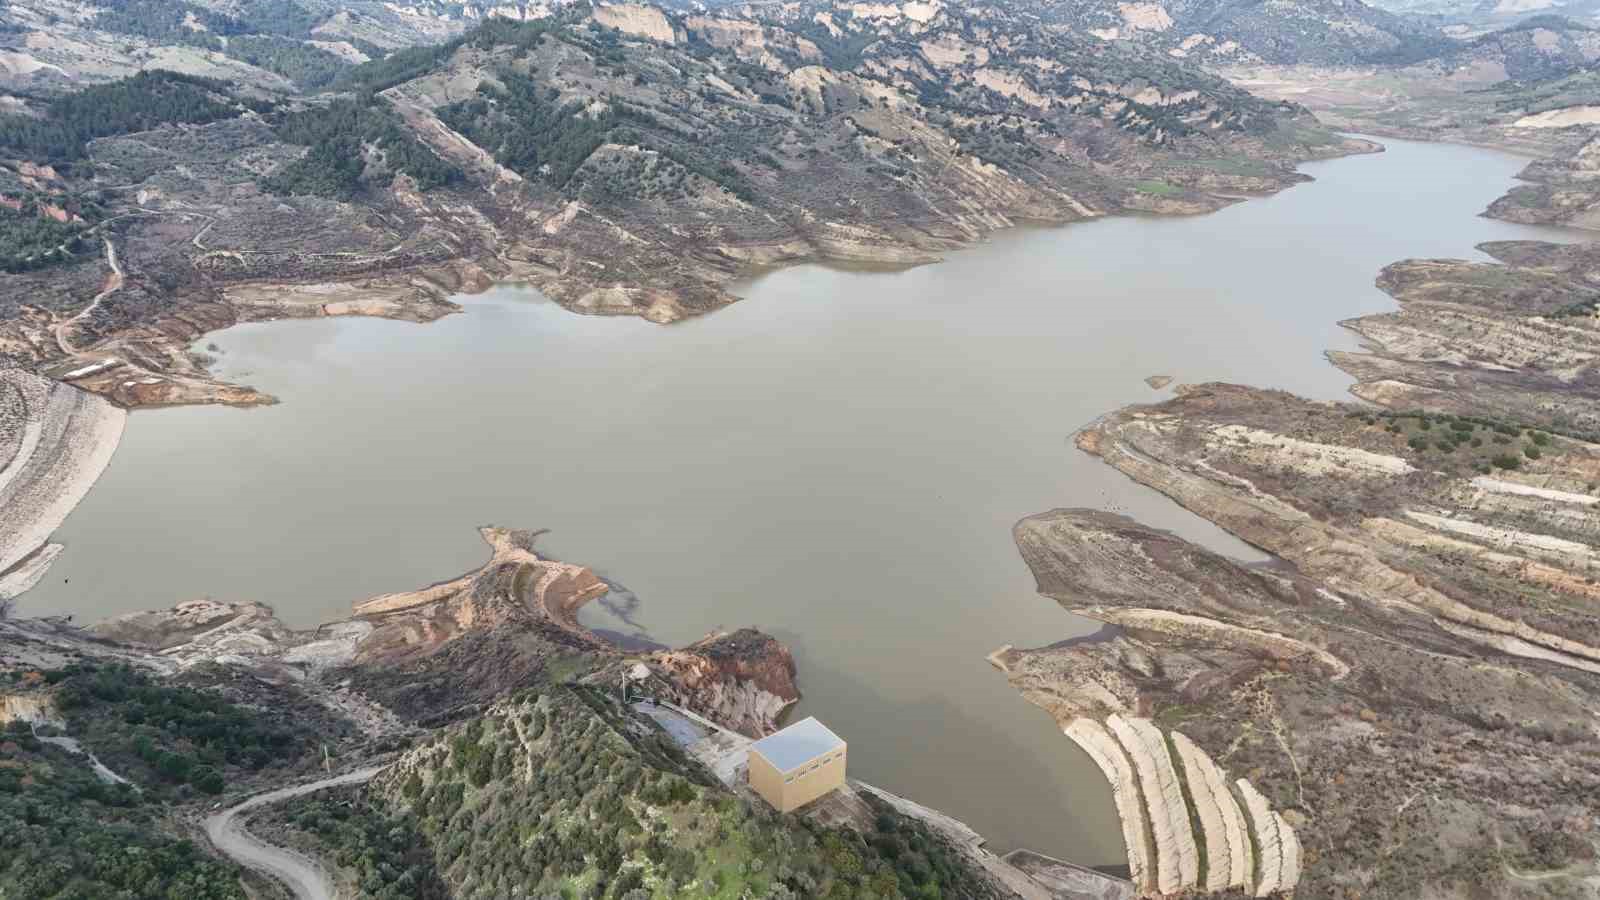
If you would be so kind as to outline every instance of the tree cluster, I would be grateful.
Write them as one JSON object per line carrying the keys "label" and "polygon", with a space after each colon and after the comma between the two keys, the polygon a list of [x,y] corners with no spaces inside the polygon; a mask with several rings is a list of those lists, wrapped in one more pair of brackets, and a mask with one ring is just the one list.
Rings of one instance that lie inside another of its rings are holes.
{"label": "tree cluster", "polygon": [[[412,177],[422,191],[453,184],[462,178],[460,170],[440,159],[434,152],[410,134],[392,111],[370,96],[339,100],[287,114],[277,124],[275,130],[282,141],[310,147],[306,155],[260,181],[264,189],[284,195],[309,195],[348,201],[361,191],[365,177],[386,183],[400,172]],[[379,164],[369,167],[369,159]]]}
{"label": "tree cluster", "polygon": [[[554,687],[524,695],[419,747],[395,776],[368,788],[366,796],[341,812],[306,803],[287,816],[304,830],[330,838],[337,860],[360,873],[365,889],[380,896],[400,881],[421,885],[429,874],[399,854],[403,837],[429,849],[435,875],[464,898],[539,896],[614,898],[693,895],[786,898],[985,898],[987,884],[928,829],[882,805],[870,834],[819,826],[745,802],[728,792],[669,737],[633,716],[606,690]],[[394,850],[382,851],[373,833],[389,827]]]}
{"label": "tree cluster", "polygon": [[88,142],[96,138],[146,131],[164,124],[203,124],[239,115],[240,108],[217,98],[226,96],[226,86],[217,81],[161,70],[147,70],[131,77],[67,94],[50,103],[42,117],[14,114],[0,115],[0,151],[43,163],[67,163],[84,158]]}
{"label": "tree cluster", "polygon": [[337,56],[310,44],[273,35],[247,35],[230,38],[226,52],[230,57],[286,77],[303,91],[314,91],[329,84],[350,67],[349,63]]}
{"label": "tree cluster", "polygon": [[72,222],[63,223],[40,213],[35,202],[29,201],[19,211],[0,205],[0,271],[19,272],[36,269],[71,258],[80,247],[82,226]]}
{"label": "tree cluster", "polygon": [[185,785],[206,794],[219,794],[225,789],[228,766],[255,771],[304,750],[310,738],[266,722],[258,713],[206,691],[154,682],[141,671],[122,666],[68,669],[58,685],[55,704],[67,715],[71,731],[111,766],[149,773],[156,788],[172,789]]}
{"label": "tree cluster", "polygon": [[288,826],[308,836],[320,852],[326,852],[338,867],[353,872],[362,897],[372,900],[447,900],[452,896],[437,874],[429,847],[418,831],[414,817],[404,812],[396,812],[377,804],[360,788],[346,788],[316,793],[290,804],[265,809],[256,819]]}
{"label": "tree cluster", "polygon": [[84,759],[35,739],[26,723],[15,722],[0,737],[0,849],[0,897],[33,900],[88,900],[92,898],[125,898],[129,900],[243,900],[236,868],[202,854],[191,842],[166,831],[162,803],[125,785],[107,784],[92,773]]}

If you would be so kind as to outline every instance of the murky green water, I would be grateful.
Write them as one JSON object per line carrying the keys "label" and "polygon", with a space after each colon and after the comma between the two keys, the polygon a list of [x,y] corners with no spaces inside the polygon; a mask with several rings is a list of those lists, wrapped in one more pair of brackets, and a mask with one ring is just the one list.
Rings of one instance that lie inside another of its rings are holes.
{"label": "murky green water", "polygon": [[[1477,218],[1524,161],[1477,149],[1389,142],[1389,153],[1307,166],[1318,182],[1197,219],[1116,219],[1058,229],[1013,231],[934,266],[891,274],[794,267],[747,283],[741,304],[674,327],[573,315],[512,286],[464,299],[467,313],[427,326],[347,319],[250,325],[217,334],[221,374],[278,394],[284,403],[264,410],[180,409],[136,413],[111,468],[58,534],[69,549],[23,608],[92,618],[201,596],[270,602],[293,624],[341,616],[355,599],[436,581],[476,566],[486,556],[473,528],[484,523],[551,529],[544,550],[594,568],[638,598],[632,619],[659,641],[683,644],[713,627],[762,626],[795,648],[805,704],[850,742],[853,774],[965,819],[1001,847],[1023,845],[1092,865],[1124,861],[1108,789],[1090,762],[983,660],[997,646],[1046,644],[1094,629],[1037,596],[1009,536],[1017,518],[1062,505],[1113,508],[1245,557],[1251,551],[1069,446],[1068,433],[1101,412],[1164,396],[1141,381],[1152,374],[1277,386],[1320,398],[1340,398],[1349,380],[1322,359],[1324,349],[1355,346],[1335,321],[1391,307],[1371,283],[1382,265],[1407,256],[1465,256],[1482,240],[1552,234]],[[630,629],[596,606],[587,617],[603,627]]]}

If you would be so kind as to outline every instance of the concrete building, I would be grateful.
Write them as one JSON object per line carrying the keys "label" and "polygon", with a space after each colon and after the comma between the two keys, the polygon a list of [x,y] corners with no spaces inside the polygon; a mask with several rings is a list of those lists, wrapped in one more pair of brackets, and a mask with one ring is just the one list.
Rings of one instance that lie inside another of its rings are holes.
{"label": "concrete building", "polygon": [[748,780],[751,787],[780,812],[790,812],[844,785],[846,773],[846,742],[812,716],[751,744],[748,760]]}

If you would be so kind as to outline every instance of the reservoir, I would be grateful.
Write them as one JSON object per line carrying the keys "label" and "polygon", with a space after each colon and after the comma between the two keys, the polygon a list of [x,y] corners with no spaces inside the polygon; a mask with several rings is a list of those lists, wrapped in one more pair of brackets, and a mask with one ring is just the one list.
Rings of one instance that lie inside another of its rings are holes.
{"label": "reservoir", "polygon": [[109,470],[56,536],[68,548],[22,610],[94,618],[201,597],[267,602],[298,627],[347,614],[351,603],[381,592],[413,589],[478,566],[487,555],[474,529],[483,524],[549,529],[542,551],[593,568],[618,588],[584,613],[589,624],[680,646],[718,627],[760,626],[794,648],[803,704],[849,742],[852,774],[967,821],[1001,850],[1021,845],[1086,864],[1125,863],[1110,790],[1093,764],[984,660],[999,645],[1044,645],[1096,629],[1037,595],[1009,535],[1019,517],[1061,506],[1089,506],[1120,511],[1247,560],[1260,555],[1070,446],[1073,429],[1118,406],[1170,397],[1144,384],[1145,376],[1236,381],[1340,400],[1350,380],[1323,360],[1324,349],[1357,347],[1336,321],[1393,307],[1372,281],[1384,264],[1408,257],[1474,257],[1478,241],[1565,235],[1478,218],[1526,161],[1485,150],[1384,140],[1389,152],[1305,166],[1317,181],[1196,218],[1123,218],[1004,233],[935,265],[886,273],[800,265],[738,284],[739,304],[666,328],[635,319],[579,317],[516,285],[459,298],[466,311],[427,326],[356,318],[252,324],[212,335],[219,375],[277,394],[282,404],[262,409],[188,408],[136,412]]}

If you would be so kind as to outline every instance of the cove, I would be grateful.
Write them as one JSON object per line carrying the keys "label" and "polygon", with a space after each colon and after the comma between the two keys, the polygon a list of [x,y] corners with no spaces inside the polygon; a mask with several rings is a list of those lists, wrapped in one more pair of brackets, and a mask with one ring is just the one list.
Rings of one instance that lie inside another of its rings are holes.
{"label": "cove", "polygon": [[44,583],[22,599],[27,614],[71,612],[83,620],[205,596],[267,602],[297,626],[345,615],[354,600],[442,580],[482,562],[478,524],[550,529],[543,551],[591,567],[618,587],[611,602],[585,611],[590,624],[681,645],[717,626],[758,625],[792,646],[800,668],[801,714],[816,714],[851,743],[852,774],[965,820],[1002,849],[1021,845],[1090,865],[1125,862],[1109,790],[1094,765],[983,659],[999,645],[1040,646],[1096,630],[1037,595],[1009,535],[1019,517],[1063,505],[1113,509],[1246,559],[1260,555],[1070,447],[1072,429],[1115,407],[1169,396],[1143,384],[1148,375],[1257,384],[1341,400],[1350,379],[1323,361],[1323,350],[1356,346],[1336,321],[1392,307],[1372,283],[1382,265],[1407,257],[1474,256],[1478,241],[1567,235],[1477,218],[1525,161],[1485,150],[1384,140],[1389,152],[1305,166],[1317,181],[1196,219],[1125,218],[1001,234],[938,265],[887,273],[796,266],[739,285],[740,304],[675,326],[574,315],[515,285],[460,299],[466,312],[427,326],[352,318],[250,325],[214,335],[220,375],[279,395],[282,405],[254,410],[187,408],[136,413],[109,470],[56,536],[68,547]]}

